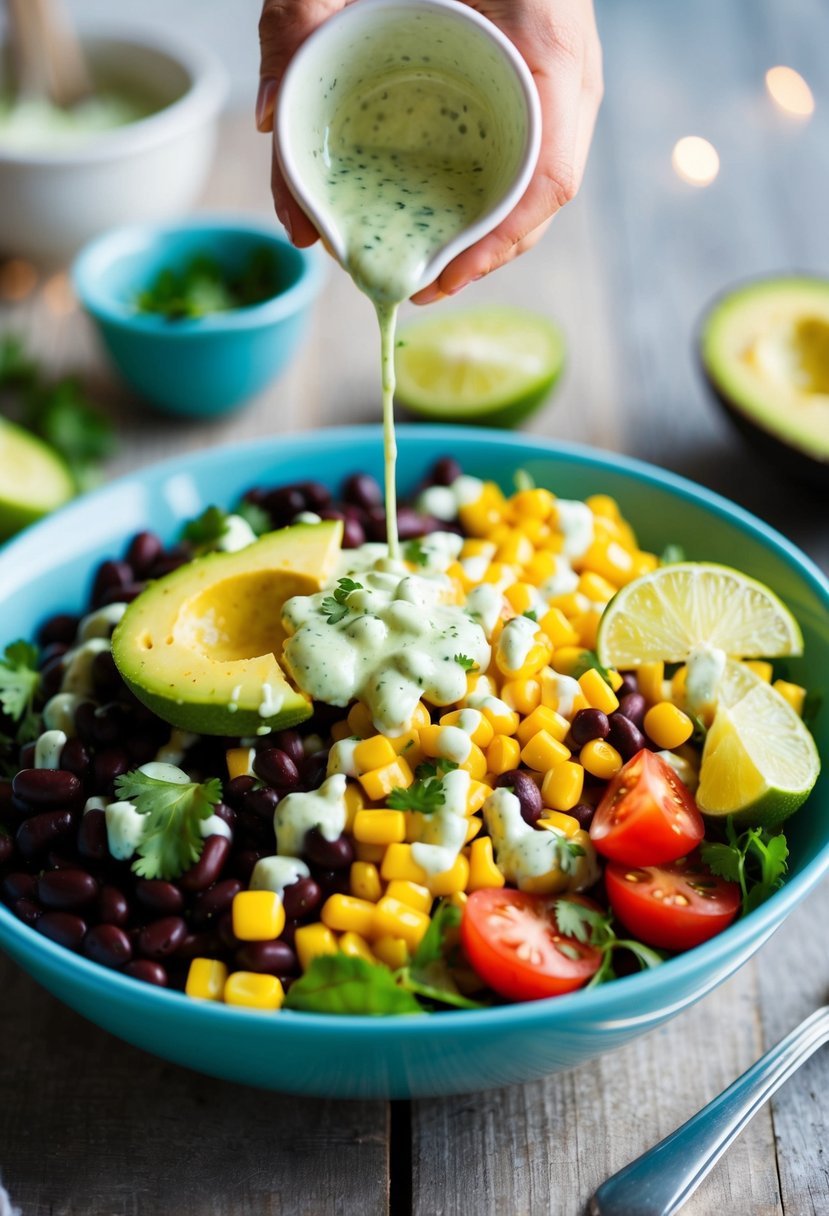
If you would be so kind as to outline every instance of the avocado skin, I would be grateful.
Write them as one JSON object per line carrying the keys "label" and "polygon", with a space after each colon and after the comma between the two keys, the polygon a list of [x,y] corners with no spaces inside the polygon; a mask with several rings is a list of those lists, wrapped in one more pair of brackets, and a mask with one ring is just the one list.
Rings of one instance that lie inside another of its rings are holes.
{"label": "avocado skin", "polygon": [[282,709],[272,717],[263,717],[253,710],[240,707],[230,718],[225,708],[217,706],[214,714],[199,703],[177,704],[174,699],[155,695],[127,677],[121,672],[124,683],[143,704],[160,718],[179,729],[198,734],[247,738],[257,736],[260,729],[264,733],[291,728],[307,720],[313,714],[313,705],[310,700]]}

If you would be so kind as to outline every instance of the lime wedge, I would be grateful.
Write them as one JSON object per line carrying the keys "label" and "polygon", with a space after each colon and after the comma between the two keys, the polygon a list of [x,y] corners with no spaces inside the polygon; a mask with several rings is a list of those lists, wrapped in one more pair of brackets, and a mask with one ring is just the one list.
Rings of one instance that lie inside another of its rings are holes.
{"label": "lime wedge", "polygon": [[8,537],[69,500],[76,492],[75,483],[67,467],[53,449],[32,434],[0,418],[0,540]]}
{"label": "lime wedge", "polygon": [[564,362],[564,343],[562,333],[550,320],[525,310],[509,307],[483,307],[473,310],[443,314],[412,322],[401,329],[395,354],[398,401],[414,413],[437,420],[501,426],[514,426],[540,405],[557,380]]}
{"label": "lime wedge", "polygon": [[802,654],[802,636],[795,617],[769,588],[732,568],[710,563],[680,563],[661,567],[624,586],[606,607],[598,630],[597,650],[601,663],[621,669],[633,669],[652,661],[683,662],[698,650],[721,650],[726,656],[747,658],[788,656]]}
{"label": "lime wedge", "polygon": [[696,797],[700,810],[711,816],[735,815],[737,821],[760,827],[775,828],[793,813],[807,798],[819,775],[820,763],[814,740],[796,712],[771,686],[759,679],[737,703],[730,706],[721,701],[705,742]]}

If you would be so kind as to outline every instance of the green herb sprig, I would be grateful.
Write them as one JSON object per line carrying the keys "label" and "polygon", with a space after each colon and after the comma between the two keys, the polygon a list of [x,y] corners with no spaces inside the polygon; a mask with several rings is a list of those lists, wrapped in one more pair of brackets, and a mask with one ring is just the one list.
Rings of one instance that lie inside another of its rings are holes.
{"label": "green herb sprig", "polygon": [[[563,898],[555,901],[554,912],[557,926],[561,934],[582,944],[586,944],[600,951],[602,955],[600,965],[587,986],[592,987],[617,977],[613,965],[613,955],[621,949],[634,955],[641,969],[651,969],[665,960],[663,954],[635,940],[618,938],[613,928],[611,915],[576,901]],[[567,954],[567,943],[559,943],[558,948]],[[574,947],[570,947],[575,958],[577,954]]]}
{"label": "green herb sprig", "polygon": [[27,742],[36,736],[40,719],[33,708],[39,685],[38,648],[21,638],[6,646],[0,661],[0,709],[16,726],[16,742],[21,743]]}
{"label": "green herb sprig", "polygon": [[178,877],[198,861],[205,844],[199,827],[213,812],[214,807],[222,798],[222,785],[217,777],[202,783],[192,782],[180,783],[151,777],[137,769],[117,777],[115,788],[117,798],[132,803],[136,810],[146,818],[144,835],[136,850],[138,856],[132,865],[132,870],[142,878],[168,880]]}
{"label": "green herb sprig", "polygon": [[364,589],[362,584],[347,577],[338,580],[337,587],[332,595],[324,598],[321,605],[322,613],[327,617],[329,624],[337,624],[349,613],[347,598],[352,591]]}
{"label": "green herb sprig", "polygon": [[762,828],[749,828],[739,834],[730,815],[725,824],[726,842],[704,842],[700,849],[701,858],[713,873],[729,881],[739,883],[742,895],[742,915],[747,914],[766,900],[782,885],[787,868],[788,846],[784,833],[773,834]]}

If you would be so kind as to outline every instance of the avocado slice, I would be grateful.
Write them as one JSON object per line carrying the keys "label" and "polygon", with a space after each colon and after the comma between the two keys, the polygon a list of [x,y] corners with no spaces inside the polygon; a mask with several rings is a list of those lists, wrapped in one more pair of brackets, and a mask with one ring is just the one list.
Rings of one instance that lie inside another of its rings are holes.
{"label": "avocado slice", "polygon": [[59,455],[48,445],[31,433],[0,417],[0,540],[5,539],[70,500],[76,494],[76,485],[69,470]]}
{"label": "avocado slice", "polygon": [[236,552],[206,554],[151,584],[131,603],[112,636],[112,654],[120,674],[137,697],[164,720],[179,728],[205,734],[244,736],[293,726],[312,715],[312,701],[288,682],[279,662],[285,635],[281,620],[283,603],[292,596],[315,594],[332,574],[340,549],[343,528],[340,520],[292,526],[263,536],[256,542]]}
{"label": "avocado slice", "polygon": [[764,452],[795,474],[825,487],[829,482],[829,280],[800,276],[755,281],[726,294],[717,301],[702,322],[700,352],[704,372],[718,400],[739,429]]}

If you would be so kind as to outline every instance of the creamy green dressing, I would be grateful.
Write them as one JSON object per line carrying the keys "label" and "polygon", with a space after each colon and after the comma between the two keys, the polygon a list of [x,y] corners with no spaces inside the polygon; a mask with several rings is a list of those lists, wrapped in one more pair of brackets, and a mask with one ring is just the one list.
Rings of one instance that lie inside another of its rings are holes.
{"label": "creamy green dressing", "polygon": [[22,152],[58,152],[75,148],[84,144],[97,135],[146,117],[151,111],[151,107],[132,98],[118,94],[97,94],[66,109],[54,105],[47,100],[35,99],[24,99],[13,102],[0,102],[0,148]]}

